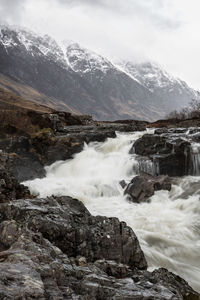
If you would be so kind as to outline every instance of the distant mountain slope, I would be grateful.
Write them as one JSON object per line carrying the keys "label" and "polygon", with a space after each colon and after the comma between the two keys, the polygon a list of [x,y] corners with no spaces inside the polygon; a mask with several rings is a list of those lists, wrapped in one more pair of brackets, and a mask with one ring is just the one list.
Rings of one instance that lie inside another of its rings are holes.
{"label": "distant mountain slope", "polygon": [[0,105],[1,115],[3,111],[15,110],[16,111],[27,110],[31,110],[43,113],[52,113],[54,110],[46,106],[38,104],[28,100],[24,99],[21,97],[17,96],[14,94],[5,90],[0,88]]}
{"label": "distant mountain slope", "polygon": [[68,111],[72,113],[80,114],[80,112],[78,111],[72,110],[67,104],[60,100],[54,100],[54,99],[43,94],[28,85],[22,83],[16,80],[16,77],[15,80],[14,80],[0,73],[0,88],[4,89],[6,91],[11,92],[23,98],[45,106],[57,110],[64,110]]}
{"label": "distant mountain slope", "polygon": [[[95,118],[101,120],[128,119],[139,119],[154,120],[162,118],[165,114],[174,109],[180,104],[180,107],[186,103],[180,97],[174,101],[172,93],[167,100],[167,91],[165,92],[166,98],[163,98],[162,89],[154,91],[144,82],[131,73],[128,69],[123,66],[117,67],[105,58],[93,52],[88,50],[73,42],[60,45],[50,37],[46,35],[43,37],[29,31],[22,29],[15,29],[4,26],[0,28],[0,71],[2,74],[0,77],[0,85],[21,95],[27,99],[38,101],[50,106],[51,107],[59,108],[85,114],[91,114]],[[5,80],[11,80],[10,84],[5,84]]]}
{"label": "distant mountain slope", "polygon": [[95,99],[97,103],[101,103],[101,105],[99,117],[104,114],[105,115],[104,119],[134,118],[145,119],[149,119],[158,118],[162,113],[161,109],[154,105],[151,93],[144,87],[114,65],[108,60],[97,54],[89,50],[82,47],[76,43],[66,46],[66,55],[70,68],[84,80],[90,88],[90,93]]}
{"label": "distant mountain slope", "polygon": [[191,100],[197,98],[197,92],[188,86],[186,82],[172,76],[163,69],[158,64],[150,62],[143,63],[137,64],[130,62],[121,62],[120,67],[128,74],[149,90],[154,95],[155,101],[158,105],[162,104],[166,112],[169,112],[175,109],[179,109],[184,106],[188,104]]}
{"label": "distant mountain slope", "polygon": [[[29,86],[54,100],[56,105],[61,101],[70,106],[73,111],[87,112],[87,106],[91,107],[92,100],[85,88],[78,75],[73,72],[67,65],[62,50],[53,39],[46,36],[42,38],[33,33],[22,30],[14,30],[4,26],[0,31],[0,67],[1,73],[19,82]],[[85,111],[84,109],[83,102],[85,105]]]}

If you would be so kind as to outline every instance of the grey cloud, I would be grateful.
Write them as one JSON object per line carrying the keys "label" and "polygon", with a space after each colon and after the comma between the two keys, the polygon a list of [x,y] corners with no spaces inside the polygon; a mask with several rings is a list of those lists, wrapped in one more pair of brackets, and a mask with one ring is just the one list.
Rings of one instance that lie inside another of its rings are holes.
{"label": "grey cloud", "polygon": [[100,5],[100,6],[104,5],[102,6],[107,5],[105,4],[109,2],[105,0],[83,0],[85,1],[79,0],[56,0],[57,2],[61,2],[59,3],[70,5],[68,4],[73,5],[80,5],[78,4],[84,5],[88,5],[88,4],[92,6],[96,6]]}
{"label": "grey cloud", "polygon": [[1,22],[5,22],[12,23],[19,22],[22,15],[23,15],[24,9],[24,5],[26,1],[27,0],[0,0],[0,8]]}
{"label": "grey cloud", "polygon": [[[71,7],[75,8],[76,7],[82,8],[87,7],[87,14],[91,14],[93,10],[99,9],[107,13],[111,13],[111,15],[118,14],[123,17],[127,16],[130,18],[139,18],[144,19],[163,30],[168,29],[175,29],[180,26],[180,22],[176,20],[172,17],[167,15],[168,14],[163,13],[163,7],[168,1],[169,3],[173,0],[107,0],[46,0],[47,3],[52,1],[57,4],[60,4],[67,8]],[[24,11],[24,5],[28,3],[31,0],[0,0],[0,9],[1,21],[11,23],[20,23],[21,17],[23,17]],[[35,0],[35,5],[39,5],[41,0]]]}
{"label": "grey cloud", "polygon": [[158,26],[162,29],[175,29],[179,27],[182,23],[178,20],[173,18],[173,16],[169,16],[165,10],[165,8],[167,2],[170,6],[171,0],[113,0],[54,0],[54,1],[63,5],[74,7],[78,6],[83,7],[87,6],[90,9],[97,8],[109,10],[113,13],[117,13],[123,15],[131,15],[133,19],[135,16],[145,18],[151,23]]}

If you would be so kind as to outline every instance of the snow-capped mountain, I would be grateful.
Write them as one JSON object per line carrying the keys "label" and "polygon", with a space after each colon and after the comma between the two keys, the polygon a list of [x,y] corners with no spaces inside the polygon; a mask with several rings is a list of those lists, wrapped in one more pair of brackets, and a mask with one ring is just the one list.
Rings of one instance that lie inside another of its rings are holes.
{"label": "snow-capped mountain", "polygon": [[22,28],[16,29],[1,25],[0,28],[0,40],[6,51],[9,52],[10,49],[17,47],[21,47],[21,51],[25,50],[34,56],[34,55],[43,56],[50,60],[55,61],[59,63],[64,66],[66,66],[66,61],[64,57],[64,54],[62,50],[54,39],[47,35],[42,36],[44,37],[39,36],[32,31],[28,31]]}
{"label": "snow-capped mountain", "polygon": [[[177,80],[176,85],[173,78],[160,68],[151,64],[135,65],[128,63],[124,63],[117,66],[104,57],[96,53],[85,48],[74,42],[65,42],[60,44],[47,35],[41,36],[25,29],[16,29],[4,26],[0,26],[0,72],[18,83],[27,85],[48,97],[61,109],[70,107],[73,111],[86,114],[92,114],[95,118],[107,120],[132,118],[137,119],[155,120],[164,117],[165,114],[188,103],[195,92],[184,83]],[[16,91],[20,94],[21,90]]]}
{"label": "snow-capped mountain", "polygon": [[88,73],[92,73],[96,71],[100,71],[102,74],[106,74],[110,69],[114,69],[114,67],[110,61],[94,52],[82,47],[77,43],[71,42],[71,44],[67,43],[66,46],[66,55],[68,62],[69,65],[74,72],[79,72],[80,74],[84,73],[84,74]]}
{"label": "snow-capped mountain", "polygon": [[[129,118],[141,118],[139,119],[157,118],[162,115],[162,111],[154,106],[151,93],[136,80],[133,80],[130,75],[129,75],[104,57],[88,49],[82,47],[76,43],[67,43],[65,52],[69,66],[77,74],[86,81],[91,90],[91,92],[94,96],[97,103],[101,103],[101,107],[96,114],[99,119],[101,113],[105,115],[104,119]],[[102,108],[107,113],[103,113]]]}
{"label": "snow-capped mountain", "polygon": [[[192,99],[196,99],[198,97],[197,92],[188,86],[187,83],[171,75],[167,72],[159,65],[153,62],[148,62],[137,64],[130,62],[126,62],[124,61],[119,64],[122,69],[133,78],[137,80],[141,84],[145,87],[157,97],[157,99],[162,100],[162,104],[166,102],[166,105],[170,105],[167,103],[172,102],[174,109],[179,109],[182,105],[182,107],[188,104]],[[171,111],[171,105],[170,108]]]}

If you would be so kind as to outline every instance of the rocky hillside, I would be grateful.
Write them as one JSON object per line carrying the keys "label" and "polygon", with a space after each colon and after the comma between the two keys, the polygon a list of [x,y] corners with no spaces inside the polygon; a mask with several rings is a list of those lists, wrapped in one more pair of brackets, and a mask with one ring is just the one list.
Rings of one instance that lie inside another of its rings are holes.
{"label": "rocky hillside", "polygon": [[[34,101],[39,101],[48,106],[77,113],[90,114],[95,118],[101,120],[128,119],[139,119],[154,120],[159,119],[171,110],[183,105],[182,97],[177,97],[174,101],[175,94],[169,94],[165,91],[165,98],[162,94],[162,90],[154,92],[149,86],[125,69],[116,66],[107,59],[72,42],[66,42],[60,45],[50,37],[46,35],[42,37],[32,32],[22,29],[15,29],[4,26],[0,28],[0,85],[17,94]],[[189,102],[192,96],[188,93]],[[182,95],[185,100],[186,98],[183,91]],[[184,104],[188,101],[184,100]]]}
{"label": "rocky hillside", "polygon": [[148,62],[139,64],[135,64],[131,62],[124,62],[119,65],[127,72],[127,73],[150,91],[154,95],[155,103],[158,105],[162,105],[164,111],[169,112],[176,109],[180,110],[180,107],[187,106],[190,101],[197,98],[197,92],[188,86],[186,82],[172,76],[161,67],[155,63]]}
{"label": "rocky hillside", "polygon": [[76,43],[72,43],[66,46],[66,54],[69,65],[73,71],[81,77],[87,84],[91,88],[91,92],[96,102],[100,106],[96,112],[96,104],[94,103],[94,109],[97,115],[97,119],[111,120],[116,119],[126,119],[130,118],[135,119],[156,119],[162,114],[162,110],[157,106],[155,106],[150,92],[135,80],[134,80],[124,72],[119,69],[109,61],[101,56],[80,46]]}

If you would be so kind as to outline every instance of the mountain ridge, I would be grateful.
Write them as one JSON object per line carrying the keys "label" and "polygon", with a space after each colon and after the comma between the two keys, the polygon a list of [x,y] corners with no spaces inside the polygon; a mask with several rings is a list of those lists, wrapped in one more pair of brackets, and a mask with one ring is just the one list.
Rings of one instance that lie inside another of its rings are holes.
{"label": "mountain ridge", "polygon": [[[40,36],[30,31],[23,29],[16,29],[5,26],[0,26],[0,70],[3,75],[30,87],[46,97],[50,99],[50,103],[55,103],[56,108],[60,108],[71,111],[86,114],[90,114],[95,118],[101,120],[130,119],[145,119],[150,121],[162,118],[171,111],[178,108],[187,104],[195,94],[195,90],[183,88],[183,94],[178,96],[177,92],[171,95],[169,100],[169,90],[164,91],[163,87],[159,89],[157,86],[153,93],[150,87],[145,76],[141,75],[145,72],[138,71],[139,75],[130,70],[127,66],[117,64],[100,55],[81,46],[75,42],[71,42],[60,44],[58,43],[48,35]],[[158,76],[160,71],[158,68],[157,72]],[[144,77],[142,82],[141,76]]]}

